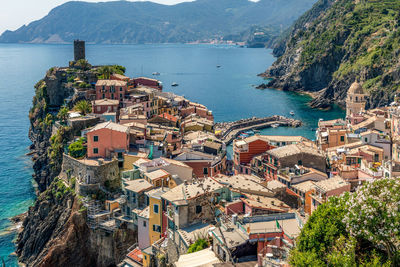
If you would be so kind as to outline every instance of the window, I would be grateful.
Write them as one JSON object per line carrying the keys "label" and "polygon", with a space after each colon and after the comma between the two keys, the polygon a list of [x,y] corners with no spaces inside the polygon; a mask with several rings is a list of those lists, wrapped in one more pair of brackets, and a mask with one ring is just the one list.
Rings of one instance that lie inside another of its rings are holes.
{"label": "window", "polygon": [[98,113],[99,112],[101,111],[101,107],[99,105],[97,108]]}
{"label": "window", "polygon": [[94,154],[98,154],[98,148],[93,148],[93,152]]}
{"label": "window", "polygon": [[302,160],[299,160],[298,163],[298,165],[303,165],[302,162]]}
{"label": "window", "polygon": [[363,139],[366,141],[364,142],[368,142],[368,138]]}
{"label": "window", "polygon": [[202,212],[202,206],[198,205],[196,205],[196,214],[198,214]]}
{"label": "window", "polygon": [[98,136],[94,136],[93,138],[94,142],[98,142],[99,139]]}
{"label": "window", "polygon": [[143,227],[147,227],[147,225],[146,221],[143,221]]}
{"label": "window", "polygon": [[204,175],[208,175],[208,168],[203,168],[203,173]]}
{"label": "window", "polygon": [[159,213],[159,205],[158,204],[154,204],[153,207],[154,214],[155,213]]}
{"label": "window", "polygon": [[159,225],[154,224],[153,227],[153,231],[155,232],[159,232],[160,234],[161,230],[161,226]]}
{"label": "window", "polygon": [[121,100],[123,97],[121,93],[120,96]]}
{"label": "window", "polygon": [[114,99],[114,94],[111,94],[111,99]]}
{"label": "window", "polygon": [[344,136],[340,136],[340,141],[343,142],[344,142]]}
{"label": "window", "polygon": [[122,87],[120,87],[120,91],[122,91]]}
{"label": "window", "polygon": [[102,96],[103,100],[105,98],[105,94],[103,92]]}

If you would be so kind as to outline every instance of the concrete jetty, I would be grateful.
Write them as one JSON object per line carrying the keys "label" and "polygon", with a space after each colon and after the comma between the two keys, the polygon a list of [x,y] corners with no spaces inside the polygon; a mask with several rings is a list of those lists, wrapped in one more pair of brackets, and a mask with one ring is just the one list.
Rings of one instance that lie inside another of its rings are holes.
{"label": "concrete jetty", "polygon": [[216,123],[214,126],[215,130],[220,132],[221,139],[227,144],[231,143],[234,139],[238,137],[241,132],[245,131],[262,129],[270,127],[274,125],[290,127],[298,127],[302,125],[301,121],[291,118],[284,117],[284,116],[275,115],[273,116],[260,118],[254,117],[247,119],[243,119],[236,121],[232,122],[228,122]]}

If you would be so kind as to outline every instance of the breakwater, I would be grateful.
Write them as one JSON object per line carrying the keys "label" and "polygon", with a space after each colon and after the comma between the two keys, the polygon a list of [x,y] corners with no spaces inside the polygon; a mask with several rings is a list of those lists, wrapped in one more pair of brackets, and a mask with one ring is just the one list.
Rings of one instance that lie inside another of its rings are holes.
{"label": "breakwater", "polygon": [[214,124],[215,131],[220,133],[221,140],[228,144],[232,142],[236,138],[240,135],[241,132],[245,131],[262,129],[274,126],[279,127],[283,126],[288,127],[297,127],[301,126],[302,122],[298,120],[291,118],[284,117],[284,116],[275,115],[267,117],[260,118],[254,117],[246,119],[242,119],[237,121],[231,122],[223,122]]}

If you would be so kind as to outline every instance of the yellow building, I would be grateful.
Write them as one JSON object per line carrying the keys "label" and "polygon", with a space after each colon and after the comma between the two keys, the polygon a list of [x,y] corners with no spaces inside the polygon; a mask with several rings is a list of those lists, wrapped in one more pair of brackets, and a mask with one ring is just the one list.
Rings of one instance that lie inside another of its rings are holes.
{"label": "yellow building", "polygon": [[169,188],[163,187],[161,188],[157,188],[147,192],[146,193],[149,199],[149,236],[150,244],[152,244],[159,240],[161,237],[163,227],[162,222],[162,215],[163,209],[162,205],[161,196],[162,195],[169,190]]}

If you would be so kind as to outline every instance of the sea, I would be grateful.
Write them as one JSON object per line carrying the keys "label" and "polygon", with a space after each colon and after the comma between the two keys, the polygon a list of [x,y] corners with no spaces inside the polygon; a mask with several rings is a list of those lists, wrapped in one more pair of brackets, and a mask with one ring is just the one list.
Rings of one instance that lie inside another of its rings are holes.
{"label": "sea", "polygon": [[[320,118],[326,120],[344,116],[344,111],[337,107],[327,111],[309,109],[310,96],[270,89],[259,90],[254,87],[265,81],[256,75],[267,69],[275,60],[271,50],[243,48],[225,45],[154,44],[132,45],[88,45],[86,47],[86,57],[92,65],[109,64],[118,64],[126,67],[126,75],[133,77],[143,76],[152,77],[152,72],[160,72],[159,76],[153,77],[162,81],[164,86],[164,91],[170,91],[207,106],[212,111],[217,122],[230,121],[257,116],[283,115],[290,116],[290,110],[295,113],[294,118],[302,120],[304,126],[297,128],[271,128],[260,131],[263,134],[278,135],[301,135],[310,139],[315,139],[315,129]],[[15,44],[0,44],[0,220],[0,258],[4,260],[7,266],[17,266],[17,259],[14,255],[16,232],[12,230],[12,225],[8,218],[26,211],[35,199],[34,183],[32,179],[32,166],[30,158],[25,155],[31,142],[28,138],[29,123],[28,114],[34,92],[34,84],[44,77],[46,70],[54,66],[66,66],[73,57],[73,45]],[[170,86],[174,82],[180,85],[176,87]]]}

